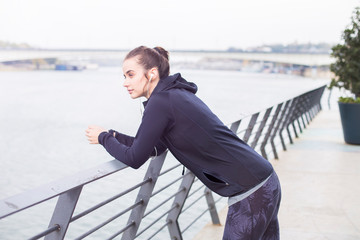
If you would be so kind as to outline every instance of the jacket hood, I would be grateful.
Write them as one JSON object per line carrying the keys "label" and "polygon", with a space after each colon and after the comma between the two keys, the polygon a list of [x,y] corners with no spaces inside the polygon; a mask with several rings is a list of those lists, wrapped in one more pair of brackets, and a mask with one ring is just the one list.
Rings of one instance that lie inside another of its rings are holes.
{"label": "jacket hood", "polygon": [[[159,92],[177,88],[180,89],[184,89],[194,94],[196,93],[198,89],[196,84],[191,82],[186,81],[184,78],[182,78],[180,73],[176,73],[178,74],[171,75],[165,78],[160,79],[159,82],[155,88],[151,95],[158,93]],[[148,100],[143,102],[145,108],[148,102],[151,98],[151,96]]]}
{"label": "jacket hood", "polygon": [[198,89],[196,85],[196,84],[187,81],[183,78],[182,77],[180,73],[179,73],[172,75],[162,79],[161,78],[158,84],[155,88],[153,92],[154,93],[156,93],[162,91],[176,88],[179,89],[184,89],[195,94],[196,93]]}

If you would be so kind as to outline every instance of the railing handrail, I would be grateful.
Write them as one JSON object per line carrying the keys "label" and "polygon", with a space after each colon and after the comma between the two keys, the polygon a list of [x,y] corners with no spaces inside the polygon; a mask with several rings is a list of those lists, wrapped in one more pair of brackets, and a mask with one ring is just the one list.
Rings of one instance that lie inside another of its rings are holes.
{"label": "railing handrail", "polygon": [[[255,111],[248,113],[241,113],[237,116],[239,117],[232,117],[230,121],[229,118],[225,123],[225,125],[229,126],[233,123],[239,120],[240,120],[251,117],[252,115],[256,113],[265,112],[270,106],[265,106],[257,108]],[[273,105],[271,106],[275,106],[279,104],[280,103],[284,103],[292,99],[299,97],[303,95],[326,87],[328,85],[323,85],[316,88],[309,90],[305,90],[292,98],[288,99],[282,99],[284,100]],[[232,120],[233,119],[235,120]]]}
{"label": "railing handrail", "polygon": [[99,166],[82,171],[70,176],[59,179],[44,185],[10,197],[0,200],[0,219],[4,218],[15,213],[26,209],[40,203],[61,195],[61,194],[70,190],[97,180],[123,169],[127,168],[128,166],[121,162],[117,160],[112,160],[99,165]]}

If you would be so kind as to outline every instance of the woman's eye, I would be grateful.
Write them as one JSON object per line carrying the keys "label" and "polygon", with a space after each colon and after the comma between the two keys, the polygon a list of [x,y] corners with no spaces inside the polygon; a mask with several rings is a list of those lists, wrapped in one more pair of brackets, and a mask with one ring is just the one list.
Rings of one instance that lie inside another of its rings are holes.
{"label": "woman's eye", "polygon": [[128,78],[132,78],[133,75],[131,74],[126,75],[128,76],[124,75],[124,80],[126,80]]}

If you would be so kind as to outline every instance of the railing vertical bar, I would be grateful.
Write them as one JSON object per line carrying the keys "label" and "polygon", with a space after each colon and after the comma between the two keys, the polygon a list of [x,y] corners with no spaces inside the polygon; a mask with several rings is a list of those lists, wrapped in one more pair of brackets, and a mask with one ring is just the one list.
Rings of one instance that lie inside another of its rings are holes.
{"label": "railing vertical bar", "polygon": [[296,120],[298,124],[298,126],[300,133],[304,132],[302,131],[302,127],[300,122],[300,118],[299,116]]}
{"label": "railing vertical bar", "polygon": [[259,111],[258,113],[253,114],[251,118],[245,133],[243,139],[244,142],[247,143],[251,135],[253,129],[256,123],[256,121],[259,115]]}
{"label": "railing vertical bar", "polygon": [[322,110],[321,99],[322,96],[324,92],[325,88],[326,87],[322,87],[318,92],[318,98],[317,102],[319,109],[320,112]]}
{"label": "railing vertical bar", "polygon": [[172,206],[177,206],[175,207],[177,208],[170,212],[166,220],[169,223],[168,226],[170,237],[172,239],[182,240],[182,236],[178,222],[178,218],[181,213],[183,207],[188,195],[195,178],[194,174],[188,170],[187,171],[188,174],[184,177],[180,186],[179,189],[184,189],[184,191],[176,196],[175,198]]}
{"label": "railing vertical bar", "polygon": [[304,113],[307,124],[308,126],[310,124],[310,120],[308,114],[308,109],[307,107]]}
{"label": "railing vertical bar", "polygon": [[306,111],[306,104],[305,97],[303,97],[301,103],[301,110],[299,114],[302,121],[303,130],[304,128],[305,130],[306,126],[304,119],[304,115]]}
{"label": "railing vertical bar", "polygon": [[303,123],[303,128],[306,129],[306,126],[304,118],[305,110],[305,108],[301,115],[302,125]]}
{"label": "railing vertical bar", "polygon": [[287,123],[289,119],[291,116],[291,111],[293,104],[294,106],[295,99],[291,99],[289,104],[286,109],[285,118],[282,123],[282,125],[279,131],[279,135],[283,149],[285,152],[286,150],[286,145],[284,139],[282,135],[282,131],[287,127]]}
{"label": "railing vertical bar", "polygon": [[313,120],[313,116],[311,110],[312,106],[311,105],[311,99],[310,101],[309,96],[306,97],[308,104],[308,111],[307,112],[309,116],[311,122]]}
{"label": "railing vertical bar", "polygon": [[289,139],[291,144],[293,144],[293,140],[289,129],[289,125],[293,122],[294,112],[296,108],[299,97],[297,97],[293,99],[293,103],[289,111],[289,118],[287,119],[286,126],[286,130],[288,134]]}
{"label": "railing vertical bar", "polygon": [[261,122],[257,132],[253,141],[251,144],[251,147],[254,148],[255,148],[263,130],[265,126],[271,112],[273,108],[274,107],[271,107],[267,109]]}
{"label": "railing vertical bar", "polygon": [[45,240],[60,240],[64,239],[67,230],[72,216],[79,198],[80,194],[82,190],[82,186],[78,186],[80,187],[75,188],[64,193],[59,196],[52,218],[50,222],[49,227],[50,228],[57,225],[61,227],[59,230],[51,233],[45,237]]}
{"label": "railing vertical bar", "polygon": [[220,221],[218,213],[216,207],[215,203],[211,190],[210,190],[207,188],[205,188],[205,196],[208,206],[209,211],[212,221],[213,225],[214,224],[220,225]]}
{"label": "railing vertical bar", "polygon": [[141,186],[135,202],[143,201],[143,204],[133,209],[129,217],[128,224],[135,223],[123,233],[122,238],[124,240],[134,239],[138,230],[145,211],[156,183],[157,180],[165,159],[167,151],[159,156],[152,159],[150,163],[144,178],[145,179],[151,178],[153,180],[146,184]]}
{"label": "railing vertical bar", "polygon": [[291,124],[293,128],[294,133],[296,138],[300,137],[299,136],[297,132],[295,124],[295,119]]}
{"label": "railing vertical bar", "polygon": [[[285,116],[288,109],[289,103],[290,105],[291,100],[287,100],[289,101],[286,101],[281,113],[280,118],[279,116],[278,121],[274,131],[272,133],[270,140],[272,149],[274,154],[274,158],[277,159],[278,159],[278,156],[275,143],[274,144],[274,140],[278,131],[279,131],[280,127],[283,122],[284,116]],[[279,134],[280,140],[283,141],[281,134]]]}
{"label": "railing vertical bar", "polygon": [[[265,151],[265,147],[267,143],[269,138],[272,131],[275,130],[274,127],[276,121],[282,107],[283,103],[279,103],[277,107],[273,116],[270,124],[266,134],[264,138],[262,143],[261,144],[260,148],[262,155],[265,159],[268,159]],[[274,134],[276,134],[275,132]]]}
{"label": "railing vertical bar", "polygon": [[237,121],[236,121],[231,124],[230,129],[232,132],[236,134],[237,131],[240,125],[241,121],[241,119]]}
{"label": "railing vertical bar", "polygon": [[313,106],[312,105],[311,112],[314,119],[316,115],[316,113]]}

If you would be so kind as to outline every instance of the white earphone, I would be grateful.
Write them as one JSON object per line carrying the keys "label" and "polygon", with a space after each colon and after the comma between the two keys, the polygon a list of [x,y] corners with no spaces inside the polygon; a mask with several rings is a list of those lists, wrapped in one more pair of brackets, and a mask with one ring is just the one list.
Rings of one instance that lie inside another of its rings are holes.
{"label": "white earphone", "polygon": [[152,74],[150,74],[150,78],[149,81],[150,83],[154,75]]}

